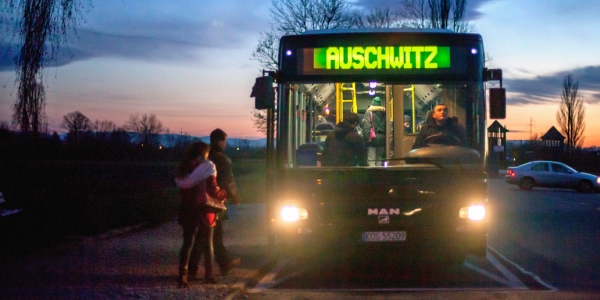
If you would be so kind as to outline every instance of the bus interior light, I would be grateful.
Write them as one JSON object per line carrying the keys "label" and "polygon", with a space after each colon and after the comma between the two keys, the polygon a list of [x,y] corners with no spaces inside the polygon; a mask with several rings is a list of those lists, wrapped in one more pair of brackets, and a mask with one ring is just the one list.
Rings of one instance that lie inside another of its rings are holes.
{"label": "bus interior light", "polygon": [[476,55],[478,52],[479,51],[475,48],[472,48],[471,50],[471,54]]}
{"label": "bus interior light", "polygon": [[377,86],[377,82],[373,81],[369,82],[369,88],[371,89],[375,89]]}
{"label": "bus interior light", "polygon": [[287,50],[286,53],[287,56],[291,56],[292,55],[292,51],[291,50]]}

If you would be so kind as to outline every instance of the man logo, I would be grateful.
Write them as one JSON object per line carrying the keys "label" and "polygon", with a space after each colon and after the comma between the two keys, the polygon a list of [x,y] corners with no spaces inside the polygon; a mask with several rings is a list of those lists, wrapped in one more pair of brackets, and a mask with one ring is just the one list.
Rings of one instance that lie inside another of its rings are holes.
{"label": "man logo", "polygon": [[382,208],[381,209],[375,208],[368,208],[368,215],[400,215],[400,209],[398,208],[388,208],[390,209]]}
{"label": "man logo", "polygon": [[390,216],[388,215],[379,215],[378,218],[378,223],[381,224],[389,224],[390,222]]}

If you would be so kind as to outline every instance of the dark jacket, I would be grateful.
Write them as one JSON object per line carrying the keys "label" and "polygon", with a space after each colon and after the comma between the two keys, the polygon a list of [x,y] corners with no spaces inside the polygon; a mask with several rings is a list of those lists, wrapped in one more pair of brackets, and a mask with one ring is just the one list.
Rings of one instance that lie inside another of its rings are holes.
{"label": "dark jacket", "polygon": [[428,137],[432,135],[440,134],[444,134],[458,138],[461,146],[465,146],[466,140],[464,130],[457,125],[450,117],[442,126],[438,126],[434,119],[430,120],[424,124],[419,132],[415,141],[413,145],[413,149],[424,147],[427,145],[423,141]]}
{"label": "dark jacket", "polygon": [[329,133],[325,141],[325,145],[323,162],[324,166],[367,166],[367,156],[365,143],[362,138],[358,133],[355,127],[345,122],[341,122],[336,125],[334,130]]}
{"label": "dark jacket", "polygon": [[226,190],[229,196],[236,204],[239,200],[239,196],[233,173],[232,162],[230,158],[224,154],[222,149],[217,145],[212,145],[209,154],[209,159],[215,164],[217,172],[217,183],[220,188]]}
{"label": "dark jacket", "polygon": [[[385,108],[381,106],[370,106],[365,113],[361,122],[362,134],[365,144],[370,147],[381,147],[385,146],[385,134],[386,126],[385,122],[386,118],[385,113]],[[375,130],[376,136],[374,140],[370,141],[370,130],[372,126]]]}

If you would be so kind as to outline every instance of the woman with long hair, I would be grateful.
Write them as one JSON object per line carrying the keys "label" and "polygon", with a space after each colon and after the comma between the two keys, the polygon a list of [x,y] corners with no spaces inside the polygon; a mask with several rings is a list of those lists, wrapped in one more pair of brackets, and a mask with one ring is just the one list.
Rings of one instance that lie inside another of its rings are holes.
{"label": "woman with long hair", "polygon": [[214,198],[225,201],[227,195],[226,191],[219,189],[216,180],[216,167],[208,158],[210,146],[203,142],[195,142],[188,147],[176,169],[176,183],[179,188],[181,201],[179,217],[179,221],[183,229],[183,243],[180,254],[178,283],[180,288],[189,288],[188,276],[192,278],[197,277],[200,258],[204,253],[205,261],[205,283],[216,283],[213,273],[213,232],[216,221],[216,213],[206,207],[207,194]]}

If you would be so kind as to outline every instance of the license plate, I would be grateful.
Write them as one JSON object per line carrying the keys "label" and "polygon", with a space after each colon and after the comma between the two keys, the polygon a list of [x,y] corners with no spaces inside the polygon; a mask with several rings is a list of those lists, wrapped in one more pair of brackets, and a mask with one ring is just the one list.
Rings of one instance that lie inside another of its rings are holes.
{"label": "license plate", "polygon": [[362,232],[362,242],[376,242],[399,241],[406,241],[406,231],[383,231],[379,232]]}

